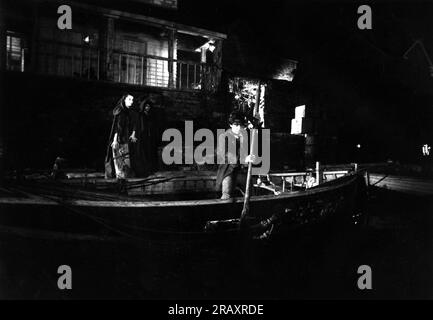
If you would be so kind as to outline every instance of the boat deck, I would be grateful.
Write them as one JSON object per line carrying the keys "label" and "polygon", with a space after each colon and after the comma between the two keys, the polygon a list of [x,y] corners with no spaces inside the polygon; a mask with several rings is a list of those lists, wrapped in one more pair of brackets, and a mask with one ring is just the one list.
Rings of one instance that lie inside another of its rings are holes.
{"label": "boat deck", "polygon": [[[13,186],[17,185],[21,191],[26,189],[29,194],[41,194],[61,197],[65,195],[72,199],[97,200],[118,200],[122,201],[147,200],[183,200],[206,199],[217,199],[220,195],[215,191],[216,175],[214,171],[161,171],[145,178],[134,178],[128,179],[125,187],[127,192],[119,195],[119,186],[116,179],[105,179],[104,174],[100,172],[85,172],[78,170],[63,173],[63,179],[53,179],[49,173],[33,173],[25,175],[21,180],[9,179],[11,188],[0,190],[0,197],[10,197],[23,196],[23,192],[14,191]],[[307,172],[288,172],[284,173],[271,173],[258,185],[257,177],[253,177],[253,195],[259,195],[289,193],[306,189]],[[323,183],[346,175],[348,171],[330,171],[323,173]],[[239,191],[239,196],[243,195]]]}

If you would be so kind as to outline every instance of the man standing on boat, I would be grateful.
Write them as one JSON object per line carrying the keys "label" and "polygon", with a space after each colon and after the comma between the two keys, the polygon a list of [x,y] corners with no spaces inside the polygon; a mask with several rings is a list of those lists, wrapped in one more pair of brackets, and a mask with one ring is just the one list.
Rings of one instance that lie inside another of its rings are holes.
{"label": "man standing on boat", "polygon": [[[230,129],[223,134],[219,136],[218,140],[217,153],[218,161],[219,165],[216,180],[216,190],[222,192],[221,199],[227,199],[232,198],[236,188],[245,189],[246,183],[246,172],[245,163],[256,161],[254,155],[249,155],[245,157],[244,153],[248,153],[248,141],[245,129],[247,122],[246,118],[242,113],[235,111],[230,114],[229,121]],[[243,157],[245,161],[240,161]]]}

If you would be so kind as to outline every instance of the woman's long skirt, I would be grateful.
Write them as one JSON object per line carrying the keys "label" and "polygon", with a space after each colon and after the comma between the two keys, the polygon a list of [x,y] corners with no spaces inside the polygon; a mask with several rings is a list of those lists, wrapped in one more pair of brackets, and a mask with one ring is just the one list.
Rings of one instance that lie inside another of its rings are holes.
{"label": "woman's long skirt", "polygon": [[118,179],[125,179],[130,177],[131,175],[131,166],[130,159],[129,148],[128,144],[120,144],[119,143],[118,148],[112,148],[113,152],[113,159],[115,170],[117,180]]}

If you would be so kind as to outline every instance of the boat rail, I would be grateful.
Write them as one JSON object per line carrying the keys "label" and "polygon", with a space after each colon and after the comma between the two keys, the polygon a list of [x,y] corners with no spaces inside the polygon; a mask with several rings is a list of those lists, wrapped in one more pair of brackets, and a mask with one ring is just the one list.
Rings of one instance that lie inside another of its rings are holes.
{"label": "boat rail", "polygon": [[[294,187],[305,187],[307,182],[307,176],[312,172],[291,172],[287,173],[271,173],[267,176],[281,178],[282,186],[282,192],[286,192],[286,183],[290,183],[290,191],[293,191]],[[316,181],[324,182],[333,180],[343,176],[349,173],[349,170],[336,170],[332,171],[321,171],[322,177],[318,180],[316,175]]]}

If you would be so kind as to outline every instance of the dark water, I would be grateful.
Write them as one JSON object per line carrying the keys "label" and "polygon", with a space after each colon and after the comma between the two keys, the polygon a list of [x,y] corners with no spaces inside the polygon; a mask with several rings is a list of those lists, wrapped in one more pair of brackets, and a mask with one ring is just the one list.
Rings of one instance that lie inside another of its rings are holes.
{"label": "dark water", "polygon": [[[366,226],[354,228],[336,226],[320,230],[303,230],[286,238],[278,238],[267,242],[235,243],[226,241],[212,242],[172,243],[123,240],[119,241],[98,241],[90,240],[70,241],[30,239],[13,234],[0,234],[0,299],[90,299],[99,298],[118,299],[311,299],[433,299],[433,202],[431,198],[419,198],[378,191],[373,193],[369,203],[369,220]],[[72,290],[61,291],[57,287],[57,268],[61,265],[69,265],[72,269]],[[357,286],[357,270],[360,265],[369,265],[372,269],[372,290],[359,290]]]}

